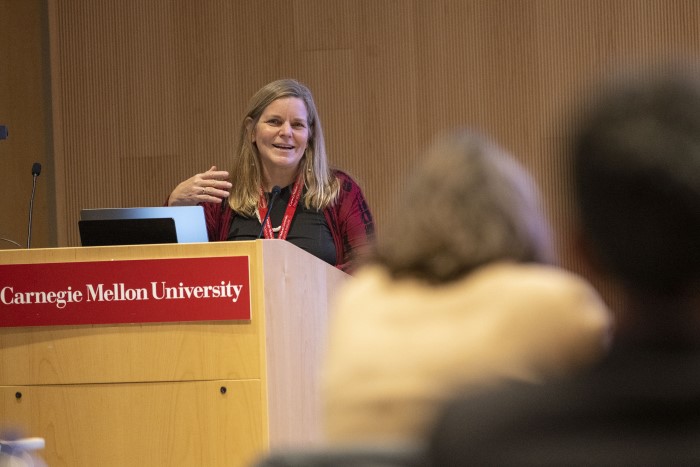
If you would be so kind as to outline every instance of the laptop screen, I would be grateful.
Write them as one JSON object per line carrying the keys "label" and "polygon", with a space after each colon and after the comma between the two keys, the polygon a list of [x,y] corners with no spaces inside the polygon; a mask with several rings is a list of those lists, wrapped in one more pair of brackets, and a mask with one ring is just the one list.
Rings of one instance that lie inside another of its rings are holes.
{"label": "laptop screen", "polygon": [[82,246],[137,244],[158,243],[181,243],[208,242],[203,206],[178,206],[175,207],[102,208],[81,210],[79,225]]}

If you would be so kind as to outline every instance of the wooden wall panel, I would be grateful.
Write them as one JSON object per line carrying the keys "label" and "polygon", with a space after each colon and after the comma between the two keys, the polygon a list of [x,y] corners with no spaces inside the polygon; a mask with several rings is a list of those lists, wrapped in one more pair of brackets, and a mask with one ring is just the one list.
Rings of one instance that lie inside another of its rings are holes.
{"label": "wooden wall panel", "polygon": [[57,183],[58,245],[78,245],[76,222],[81,207],[159,205],[178,182],[215,164],[227,168],[242,112],[251,93],[270,80],[292,76],[308,84],[315,96],[323,124],[331,162],[353,174],[362,184],[376,217],[379,236],[383,226],[395,221],[399,195],[422,150],[437,132],[458,126],[476,127],[490,134],[525,163],[542,186],[547,213],[555,224],[564,264],[580,271],[571,243],[572,206],[564,151],[569,117],[577,98],[594,90],[597,80],[619,69],[682,56],[694,62],[700,49],[700,4],[694,0],[337,0],[251,1],[203,0],[197,3],[180,0],[127,1],[113,4],[84,0],[49,1],[53,74],[53,108]]}
{"label": "wooden wall panel", "polygon": [[28,235],[28,216],[32,185],[32,168],[34,161],[42,164],[42,174],[37,178],[31,246],[43,247],[56,243],[52,227],[55,221],[52,205],[54,181],[50,151],[50,97],[48,91],[48,53],[46,49],[46,18],[42,0],[28,0],[24,1],[0,0],[0,124],[8,127],[9,137],[0,141],[0,237],[8,240],[0,240],[0,249],[14,249],[26,247]]}

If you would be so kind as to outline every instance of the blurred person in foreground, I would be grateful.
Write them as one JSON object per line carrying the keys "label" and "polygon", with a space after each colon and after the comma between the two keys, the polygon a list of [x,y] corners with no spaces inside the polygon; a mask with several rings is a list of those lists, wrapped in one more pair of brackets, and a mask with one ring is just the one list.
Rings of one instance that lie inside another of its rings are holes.
{"label": "blurred person in foreground", "polygon": [[[347,173],[329,168],[321,123],[311,92],[306,86],[293,79],[281,79],[267,84],[253,95],[241,123],[231,174],[213,167],[180,183],[170,195],[167,204],[171,206],[203,205],[210,241],[270,239],[284,239],[336,267],[348,272],[369,248],[374,236],[374,221],[360,187]],[[271,201],[272,211],[264,226],[262,224]]]}
{"label": "blurred person in foreground", "polygon": [[605,352],[610,322],[609,313],[592,287],[579,277],[554,266],[549,227],[543,216],[538,191],[528,173],[517,161],[484,135],[464,129],[443,135],[429,147],[403,195],[399,217],[388,228],[370,264],[361,269],[342,291],[332,313],[322,387],[326,435],[330,444],[400,444],[423,440],[438,408],[461,387],[476,390],[510,380],[540,382],[589,364]]}
{"label": "blurred person in foreground", "polygon": [[660,73],[644,79],[627,79],[611,86],[582,116],[573,139],[573,170],[584,250],[601,273],[620,284],[626,296],[610,354],[596,367],[573,378],[542,386],[514,385],[498,393],[463,398],[448,405],[432,435],[430,454],[435,466],[488,465],[700,465],[700,271],[700,87],[681,74]]}

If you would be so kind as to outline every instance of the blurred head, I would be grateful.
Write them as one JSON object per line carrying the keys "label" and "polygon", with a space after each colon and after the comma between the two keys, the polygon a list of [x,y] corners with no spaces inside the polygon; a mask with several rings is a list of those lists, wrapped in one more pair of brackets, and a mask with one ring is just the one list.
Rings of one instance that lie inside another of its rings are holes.
{"label": "blurred head", "polygon": [[[283,104],[303,104],[306,116],[304,141],[299,141],[298,149],[304,146],[302,154],[294,154],[294,162],[298,164],[298,169],[304,176],[306,191],[304,200],[308,207],[320,209],[332,202],[337,194],[337,184],[331,175],[328,165],[322,128],[311,92],[307,87],[293,79],[281,79],[267,84],[254,94],[250,100],[239,130],[238,148],[232,170],[232,178],[235,182],[230,199],[231,207],[236,211],[252,216],[258,200],[262,177],[261,154],[258,145],[263,143],[259,141],[261,126],[261,117],[268,111],[276,110]],[[295,109],[294,115],[297,119],[303,112],[299,109]]]}
{"label": "blurred head", "polygon": [[533,262],[548,262],[552,259],[550,231],[541,208],[536,187],[526,170],[514,159],[494,143],[478,133],[462,130],[443,135],[434,142],[423,155],[423,160],[410,181],[397,219],[385,229],[386,234],[378,247],[376,260],[387,267],[394,277],[415,277],[434,283],[442,283],[457,279],[483,265],[498,261]]}
{"label": "blurred head", "polygon": [[613,86],[584,113],[575,136],[573,149],[575,186],[579,200],[581,228],[590,249],[600,264],[630,291],[672,296],[687,291],[700,276],[700,91],[697,84],[679,75],[664,74],[643,80],[626,80],[624,84]]}

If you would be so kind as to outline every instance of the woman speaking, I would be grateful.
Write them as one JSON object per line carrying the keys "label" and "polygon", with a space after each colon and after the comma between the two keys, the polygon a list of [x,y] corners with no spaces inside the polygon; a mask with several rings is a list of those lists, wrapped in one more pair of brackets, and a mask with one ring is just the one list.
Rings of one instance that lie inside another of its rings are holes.
{"label": "woman speaking", "polygon": [[359,185],[347,173],[329,168],[321,125],[311,93],[308,88],[295,80],[283,79],[268,83],[252,97],[240,127],[238,142],[231,173],[213,167],[180,183],[169,196],[168,206],[203,204],[210,241],[269,239],[273,238],[286,240],[342,270],[349,271],[356,259],[367,251],[374,235],[373,219]]}

